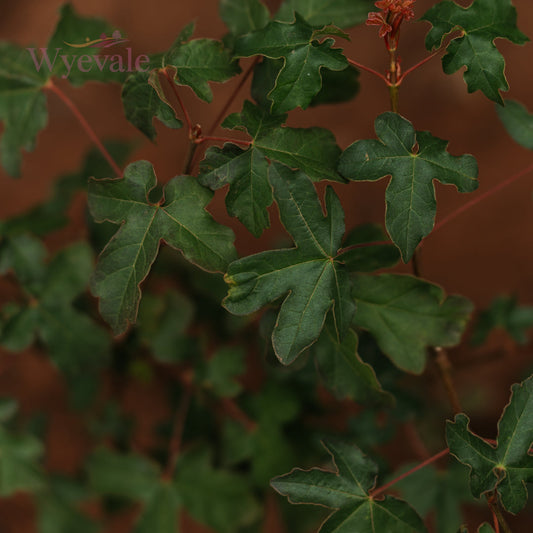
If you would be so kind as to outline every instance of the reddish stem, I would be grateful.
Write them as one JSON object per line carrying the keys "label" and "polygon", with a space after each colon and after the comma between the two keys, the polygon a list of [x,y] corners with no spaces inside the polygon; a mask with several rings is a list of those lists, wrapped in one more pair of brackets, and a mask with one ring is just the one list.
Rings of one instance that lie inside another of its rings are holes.
{"label": "reddish stem", "polygon": [[510,185],[525,175],[533,171],[533,164],[526,168],[489,190],[473,199],[462,206],[445,217],[438,223],[435,226],[432,233],[434,233],[440,229],[461,214],[482,201]]}
{"label": "reddish stem", "polygon": [[494,510],[490,505],[489,508],[492,514],[493,518],[493,524],[495,532],[496,533],[500,533],[500,529],[498,519],[496,514]]}
{"label": "reddish stem", "polygon": [[252,72],[255,66],[258,62],[260,58],[258,55],[250,66],[245,72],[238,84],[215,119],[207,132],[208,136],[212,134],[216,129],[222,121],[231,105],[247,80]]}
{"label": "reddish stem", "polygon": [[389,87],[392,85],[390,81],[383,75],[375,70],[359,63],[353,60],[348,58],[348,62],[353,65],[362,70],[364,70],[368,72],[373,74],[383,80]]}
{"label": "reddish stem", "polygon": [[74,102],[58,87],[50,80],[45,87],[56,94],[72,112],[90,138],[100,151],[117,176],[122,176],[122,171],[118,165],[114,160],[100,140],[92,128],[82,114]]}
{"label": "reddish stem", "polygon": [[249,146],[253,143],[250,141],[241,140],[223,137],[211,136],[202,136],[200,137],[194,141],[197,145],[209,140],[224,142],[229,142],[242,145]]}
{"label": "reddish stem", "polygon": [[444,49],[440,48],[424,59],[418,63],[408,69],[404,72],[402,74],[399,79],[396,85],[400,85],[406,76],[423,65],[437,55]]}
{"label": "reddish stem", "polygon": [[183,113],[186,122],[188,127],[189,133],[189,137],[190,139],[193,131],[193,125],[188,112],[180,95],[178,91],[177,87],[172,78],[166,69],[162,71],[164,75],[168,81],[178,101]]}
{"label": "reddish stem", "polygon": [[368,247],[375,246],[390,245],[393,243],[390,241],[374,241],[372,242],[368,242],[360,243],[348,246],[339,250],[339,255],[350,250],[358,248]]}
{"label": "reddish stem", "polygon": [[436,454],[394,479],[382,486],[370,492],[370,495],[374,498],[384,492],[389,488],[400,481],[411,475],[417,471],[447,455],[449,452],[449,448],[447,448]]}

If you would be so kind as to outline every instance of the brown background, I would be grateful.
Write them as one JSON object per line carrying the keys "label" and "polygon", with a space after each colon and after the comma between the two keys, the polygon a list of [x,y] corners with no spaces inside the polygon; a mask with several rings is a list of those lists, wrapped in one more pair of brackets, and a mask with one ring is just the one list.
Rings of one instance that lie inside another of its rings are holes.
{"label": "brown background", "polygon": [[[522,303],[533,304],[533,222],[531,174],[466,212],[424,241],[421,257],[422,276],[443,286],[448,293],[460,293],[484,307],[499,293],[516,293]],[[510,140],[498,120],[492,103],[479,93],[468,94],[460,72],[450,77],[443,74],[437,58],[407,78],[400,90],[400,111],[420,130],[428,130],[438,137],[449,140],[452,154],[472,153],[479,162],[480,188],[471,196],[458,194],[454,188],[437,185],[438,205],[437,221],[476,195],[481,194],[532,163],[533,155]],[[215,0],[175,1],[150,0],[81,0],[72,2],[81,15],[99,15],[124,32],[136,54],[156,52],[168,48],[180,29],[189,21],[196,20],[196,37],[221,38],[225,32]],[[77,169],[91,143],[70,112],[55,95],[49,95],[49,127],[39,135],[36,151],[25,155],[21,180],[13,180],[0,169],[0,219],[15,215],[45,198],[58,175]],[[157,145],[151,144],[123,117],[119,86],[92,83],[76,90],[60,82],[102,139],[126,138],[139,141],[139,147],[131,158],[151,160],[162,183],[181,172],[186,144],[186,129],[172,131],[158,125]],[[63,439],[71,445],[48,450],[47,465],[66,471],[73,469],[84,450],[82,434],[65,430],[75,417],[60,407],[63,396],[52,372],[34,352],[15,358],[0,350],[0,395],[14,394],[21,399],[22,410],[53,409],[52,427],[58,441]],[[360,95],[349,103],[290,112],[290,126],[320,126],[332,129],[342,149],[359,138],[374,138],[373,123],[376,116],[389,108],[388,93],[381,80],[362,72]],[[462,389],[479,387],[483,392],[485,415],[489,428],[508,398],[509,385],[521,378],[520,371],[531,364],[530,350],[522,349],[479,368],[459,370],[456,377]],[[0,38],[26,46],[44,46],[56,23],[60,0],[0,2]],[[349,227],[361,222],[384,222],[383,194],[387,181],[343,186],[341,196]],[[507,77],[512,89],[506,96],[520,100],[533,111],[532,43],[520,47],[499,39],[496,44],[507,60]],[[382,71],[387,67],[383,43],[376,38],[376,28],[362,26],[350,31],[351,43],[339,42],[349,57]],[[208,127],[238,82],[235,78],[225,85],[214,85],[215,98],[212,104],[201,103],[187,87],[180,90],[194,121]],[[223,192],[219,192],[210,208],[218,220],[232,225],[236,232],[239,251],[244,254],[266,249],[281,229],[276,225],[258,241],[224,213]],[[404,69],[426,57],[423,41],[428,25],[422,22],[404,27],[400,48]],[[13,499],[0,506],[0,532],[24,532],[24,524],[30,522],[23,500]],[[519,29],[533,37],[533,3],[529,0],[516,0]],[[81,235],[75,227],[49,241],[52,247]],[[436,2],[430,0],[416,1],[417,17]],[[471,357],[470,349],[460,349],[451,354],[454,360]],[[239,111],[249,83],[229,111]],[[0,283],[0,303],[9,296],[9,289]],[[489,349],[499,346],[502,338],[495,336]],[[143,399],[152,398],[153,391],[139,392]]]}

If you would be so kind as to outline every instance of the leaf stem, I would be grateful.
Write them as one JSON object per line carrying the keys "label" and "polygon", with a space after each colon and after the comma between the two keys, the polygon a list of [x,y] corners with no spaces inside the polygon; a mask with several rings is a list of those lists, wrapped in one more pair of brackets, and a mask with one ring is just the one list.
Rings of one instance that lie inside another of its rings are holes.
{"label": "leaf stem", "polygon": [[359,243],[345,247],[339,249],[338,254],[339,255],[350,250],[359,248],[377,246],[387,245],[391,245],[394,244],[390,241],[372,241],[374,242],[369,242]]}
{"label": "leaf stem", "polygon": [[496,533],[500,532],[500,528],[496,527],[498,523],[504,533],[512,533],[510,526],[507,523],[500,508],[497,493],[493,492],[489,495],[487,495],[487,501],[489,508],[496,519],[495,522],[495,526]]}
{"label": "leaf stem", "polygon": [[245,72],[238,84],[233,91],[226,102],[221,110],[211,125],[207,133],[208,137],[212,134],[220,124],[225,116],[229,108],[253,71],[257,63],[259,62],[260,56],[256,56],[253,62]]}
{"label": "leaf stem", "polygon": [[81,112],[74,102],[58,87],[50,80],[49,80],[45,87],[56,94],[72,112],[89,137],[99,150],[117,176],[122,176],[122,171],[118,165],[107,150]]}
{"label": "leaf stem", "polygon": [[374,490],[370,491],[370,495],[374,498],[387,490],[392,486],[400,481],[413,474],[417,471],[435,462],[441,458],[446,456],[449,452],[449,448],[446,448],[404,473],[382,486]]}
{"label": "leaf stem", "polygon": [[[471,200],[445,217],[438,223],[434,227],[432,233],[433,234],[461,214],[482,201],[507,187],[522,177],[532,172],[533,170],[533,164],[532,164],[499,184],[491,189]],[[419,244],[422,245],[423,241]]]}
{"label": "leaf stem", "polygon": [[368,72],[373,74],[381,79],[390,87],[391,85],[390,81],[383,75],[375,70],[357,62],[349,58],[347,58],[348,62],[354,66],[355,66],[360,69]]}
{"label": "leaf stem", "polygon": [[184,387],[181,401],[175,416],[173,426],[173,432],[169,443],[168,462],[163,477],[168,480],[172,479],[177,462],[181,451],[181,447],[183,432],[192,397],[193,391],[192,383],[184,383]]}
{"label": "leaf stem", "polygon": [[162,71],[169,83],[171,88],[174,93],[179,104],[181,108],[186,122],[188,127],[189,133],[189,138],[193,137],[192,136],[193,130],[193,125],[188,112],[180,95],[176,85],[168,70],[164,69]]}
{"label": "leaf stem", "polygon": [[450,403],[455,414],[462,412],[462,408],[457,391],[453,383],[451,372],[452,366],[447,353],[442,347],[434,347],[433,351],[435,355],[435,361],[439,370],[441,378],[446,390]]}
{"label": "leaf stem", "polygon": [[444,48],[443,46],[413,66],[408,69],[404,72],[402,74],[399,78],[397,85],[399,85],[403,82],[404,78],[415,70],[422,66],[429,61],[434,57],[440,53]]}

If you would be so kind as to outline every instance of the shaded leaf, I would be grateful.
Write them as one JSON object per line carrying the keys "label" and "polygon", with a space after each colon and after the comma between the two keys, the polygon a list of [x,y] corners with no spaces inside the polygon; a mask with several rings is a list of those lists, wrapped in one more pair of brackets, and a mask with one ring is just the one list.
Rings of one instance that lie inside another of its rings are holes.
{"label": "shaded leaf", "polygon": [[473,496],[478,498],[496,488],[505,509],[511,513],[516,514],[526,505],[528,495],[526,484],[533,481],[533,457],[529,451],[533,441],[533,376],[523,382],[512,386],[510,402],[505,408],[498,424],[497,443],[494,447],[469,430],[469,419],[463,413],[456,415],[454,422],[447,421],[446,436],[450,451],[459,461],[471,468],[470,485]]}
{"label": "shaded leaf", "polygon": [[156,187],[157,181],[152,165],[146,161],[139,161],[129,165],[125,171],[123,179],[109,180],[92,180],[89,185],[89,206],[96,221],[108,220],[116,224],[123,224],[101,254],[92,281],[93,293],[100,298],[100,312],[116,334],[123,332],[130,322],[135,322],[141,293],[139,285],[148,274],[151,266],[157,255],[161,240],[182,251],[187,259],[210,271],[224,271],[227,265],[235,256],[233,231],[216,223],[205,209],[213,194],[198,184],[194,178],[186,176],[174,178],[165,186],[164,197],[159,203],[151,203],[148,199],[149,192]]}
{"label": "shaded leaf", "polygon": [[220,16],[232,34],[238,36],[262,29],[270,21],[270,15],[266,6],[259,0],[221,0],[219,3]]}
{"label": "shaded leaf", "polygon": [[[309,105],[313,98],[321,89],[322,83],[320,70],[324,67],[333,70],[344,70],[349,64],[340,49],[332,49],[335,40],[328,38],[321,42],[316,39],[316,30],[296,13],[294,22],[290,23],[275,21],[271,22],[263,29],[238,38],[235,43],[235,56],[240,57],[248,57],[256,55],[262,55],[272,59],[284,58],[284,65],[276,79],[276,84],[268,96],[272,103],[271,112],[275,114],[286,112],[298,106],[304,109]],[[332,28],[328,34],[334,33]]]}
{"label": "shaded leaf", "polygon": [[509,134],[517,143],[526,148],[533,150],[533,114],[529,113],[527,109],[523,105],[516,101],[512,100],[505,100],[505,106],[496,106],[497,113]]}
{"label": "shaded leaf", "polygon": [[256,237],[270,224],[267,208],[272,202],[272,192],[268,179],[268,166],[266,158],[277,161],[301,170],[314,180],[329,179],[338,181],[342,179],[335,170],[340,151],[331,132],[321,128],[291,128],[281,126],[286,119],[286,115],[271,115],[248,101],[245,101],[242,112],[230,115],[222,125],[228,128],[246,130],[252,137],[251,146],[245,150],[233,144],[226,143],[224,148],[212,147],[207,150],[206,155],[200,166],[201,172],[199,182],[215,190],[229,183],[230,188],[226,198],[226,203],[229,214],[237,217]]}
{"label": "shaded leaf", "polygon": [[461,36],[452,39],[447,46],[447,54],[441,59],[444,73],[451,74],[463,66],[467,67],[463,77],[470,93],[480,89],[490,99],[503,105],[503,101],[499,91],[510,89],[504,74],[505,61],[494,44],[495,39],[504,38],[516,44],[523,44],[529,39],[516,27],[516,10],[510,0],[476,0],[466,9],[449,0],[445,0],[438,3],[427,11],[421,19],[431,23],[432,27],[426,37],[426,48],[430,50],[440,46],[445,36],[455,30],[462,30]]}
{"label": "shaded leaf", "polygon": [[354,324],[370,331],[375,338],[381,350],[402,370],[420,374],[424,369],[426,361],[426,351],[428,347],[453,346],[459,342],[472,309],[472,304],[465,298],[453,295],[446,298],[441,288],[418,278],[404,275],[384,274],[375,276],[360,275],[353,278],[352,294],[355,300],[357,311],[354,318]]}
{"label": "shaded leaf", "polygon": [[285,0],[279,10],[275,17],[277,20],[291,22],[294,20],[294,12],[298,12],[308,23],[314,26],[323,26],[329,24],[334,24],[341,28],[348,28],[365,22],[368,12],[372,10],[373,6],[373,0],[337,0],[333,2],[330,0]]}
{"label": "shaded leaf", "polygon": [[178,494],[174,486],[168,483],[161,483],[150,495],[146,501],[144,507],[134,528],[132,533],[179,533],[178,522],[178,516],[179,506],[181,502]]}
{"label": "shaded leaf", "polygon": [[152,120],[156,118],[169,128],[181,128],[183,124],[176,116],[174,111],[167,99],[155,90],[149,82],[152,75],[151,73],[139,71],[128,77],[123,86],[122,91],[122,101],[126,118],[152,141],[156,138],[156,131]]}
{"label": "shaded leaf", "polygon": [[315,468],[307,471],[295,469],[290,473],[274,478],[271,482],[272,487],[281,494],[288,497],[291,503],[304,503],[324,506],[335,510],[320,528],[320,533],[378,533],[388,531],[402,533],[427,531],[421,519],[407,503],[391,496],[387,496],[382,500],[373,499],[368,492],[374,487],[377,474],[377,466],[355,446],[342,443],[327,442],[323,445],[332,456],[336,471],[331,472]]}
{"label": "shaded leaf", "polygon": [[528,332],[533,326],[533,306],[519,305],[514,297],[501,296],[493,300],[491,306],[480,313],[472,334],[471,341],[473,345],[482,345],[491,331],[496,328],[504,329],[517,342],[521,344],[526,344],[528,340]]}
{"label": "shaded leaf", "polygon": [[239,376],[243,374],[245,370],[244,357],[244,351],[239,348],[228,348],[220,348],[205,364],[204,368],[201,369],[198,377],[203,387],[211,391],[216,395],[220,397],[235,397],[242,389],[242,385],[235,379]]}
{"label": "shaded leaf", "polygon": [[39,462],[43,454],[43,447],[40,441],[32,435],[18,434],[12,433],[0,425],[0,497],[6,497],[21,491],[30,492],[38,490],[42,488],[44,483],[43,475]]}
{"label": "shaded leaf", "polygon": [[212,101],[212,93],[208,81],[224,82],[236,75],[241,71],[237,62],[233,60],[230,50],[225,48],[220,41],[209,39],[196,39],[185,43],[176,42],[165,55],[163,61],[163,68],[171,66],[174,73],[173,79],[179,85],[187,85],[195,92],[198,97],[208,102]]}
{"label": "shaded leaf", "polygon": [[386,191],[386,227],[393,241],[400,249],[405,263],[411,258],[418,244],[433,228],[436,209],[436,202],[433,180],[439,180],[442,184],[454,184],[460,192],[471,192],[477,188],[478,166],[472,155],[452,156],[446,150],[448,143],[424,131],[415,131],[411,123],[400,115],[390,112],[379,115],[375,122],[375,130],[379,140],[364,140],[356,141],[345,150],[340,159],[339,172],[349,179],[357,181],[375,181],[390,175],[391,179]]}
{"label": "shaded leaf", "polygon": [[280,212],[280,218],[294,240],[296,247],[291,249],[267,251],[241,259],[230,264],[225,280],[229,285],[229,292],[222,304],[231,312],[239,315],[251,313],[280,297],[284,298],[272,336],[275,353],[283,364],[289,364],[306,348],[315,342],[319,336],[327,313],[333,307],[337,337],[342,337],[349,328],[354,309],[349,293],[349,279],[343,267],[334,260],[344,232],[344,214],[338,198],[331,187],[326,190],[327,215],[324,216],[317,194],[310,180],[301,171],[293,171],[282,165],[273,162],[269,170],[269,177]]}
{"label": "shaded leaf", "polygon": [[335,395],[340,399],[348,398],[360,403],[370,403],[384,404],[391,403],[392,397],[383,391],[372,367],[362,361],[357,351],[358,345],[358,339],[356,333],[351,328],[341,342],[337,339],[333,324],[328,321],[313,349],[321,373],[327,386],[334,391]]}

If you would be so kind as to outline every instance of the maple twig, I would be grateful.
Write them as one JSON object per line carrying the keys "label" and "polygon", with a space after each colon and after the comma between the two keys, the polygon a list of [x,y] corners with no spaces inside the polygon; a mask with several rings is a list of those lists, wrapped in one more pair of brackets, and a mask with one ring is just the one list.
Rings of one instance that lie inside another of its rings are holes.
{"label": "maple twig", "polygon": [[194,141],[197,145],[209,140],[224,142],[230,142],[235,144],[239,144],[247,146],[249,146],[253,143],[251,141],[247,141],[243,140],[228,138],[224,137],[210,136],[202,136],[200,137]]}
{"label": "maple twig", "polygon": [[437,55],[443,50],[444,50],[444,47],[442,47],[437,50],[419,62],[402,73],[396,85],[400,85],[408,74],[409,74],[423,65]]}
{"label": "maple twig", "polygon": [[435,360],[440,372],[440,376],[444,385],[451,405],[455,414],[462,412],[462,409],[457,391],[454,386],[451,374],[451,370],[452,366],[446,351],[441,347],[434,347],[433,351],[435,355]]}
{"label": "maple twig", "polygon": [[383,75],[377,71],[373,69],[359,63],[349,58],[347,58],[349,63],[358,68],[366,71],[373,74],[383,80],[389,87],[391,86],[391,82]]}
{"label": "maple twig", "polygon": [[404,473],[382,486],[374,490],[370,491],[370,495],[374,498],[384,492],[392,486],[402,480],[411,475],[417,471],[447,455],[449,452],[449,448],[446,448],[433,456],[422,462],[408,471]]}
{"label": "maple twig", "polygon": [[248,416],[240,407],[235,401],[230,398],[223,398],[221,402],[223,409],[228,416],[241,423],[247,431],[251,433],[257,429],[257,423]]}
{"label": "maple twig", "polygon": [[188,112],[180,95],[176,85],[170,75],[165,68],[162,72],[168,81],[172,89],[181,108],[186,122],[188,127],[189,133],[189,138],[191,138],[193,130],[193,125]]}
{"label": "maple twig", "polygon": [[122,176],[122,171],[119,166],[114,160],[83,115],[79,109],[73,101],[58,87],[50,80],[45,86],[45,88],[55,93],[72,112],[87,134],[94,144],[95,144],[117,176]]}
{"label": "maple twig", "polygon": [[169,444],[168,460],[164,475],[164,478],[169,480],[172,479],[175,468],[180,454],[183,432],[192,397],[193,391],[192,383],[184,383],[182,398],[174,419],[172,435]]}
{"label": "maple twig", "polygon": [[[456,210],[446,216],[438,223],[434,227],[432,234],[433,234],[458,216],[480,202],[507,187],[522,177],[533,171],[533,164],[515,174],[484,193],[471,200]],[[421,244],[423,244],[423,240]]]}
{"label": "maple twig", "polygon": [[216,129],[222,121],[226,113],[240,91],[243,86],[246,82],[260,58],[260,56],[256,56],[253,62],[245,72],[238,84],[233,91],[226,102],[221,110],[211,125],[207,133],[209,137]]}
{"label": "maple twig", "polygon": [[[495,518],[496,518],[495,523],[497,522],[501,528],[504,533],[512,533],[512,532],[499,506],[498,498],[497,493],[494,492],[487,496],[487,500],[488,506],[492,513]],[[495,529],[497,533],[501,530],[499,528]]]}

